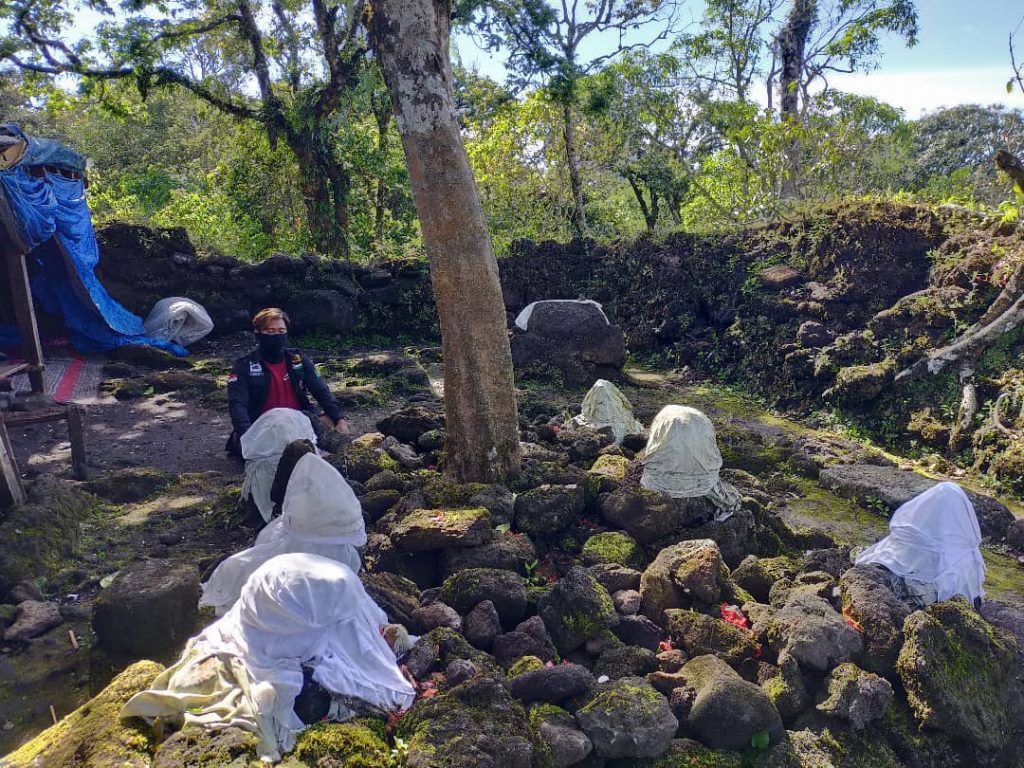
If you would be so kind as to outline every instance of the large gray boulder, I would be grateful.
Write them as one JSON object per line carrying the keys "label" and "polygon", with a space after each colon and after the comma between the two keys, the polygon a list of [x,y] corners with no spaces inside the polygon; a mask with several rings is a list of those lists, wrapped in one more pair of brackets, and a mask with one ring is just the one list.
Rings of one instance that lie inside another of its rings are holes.
{"label": "large gray boulder", "polygon": [[755,658],[758,653],[758,648],[755,637],[752,632],[735,626],[721,619],[691,610],[679,609],[669,609],[664,612],[666,626],[672,639],[691,657],[712,654],[736,668],[746,660]]}
{"label": "large gray boulder", "polygon": [[768,622],[767,635],[771,647],[778,653],[786,653],[793,657],[805,671],[826,672],[838,664],[858,658],[863,648],[863,640],[861,634],[847,624],[825,599],[804,593],[796,593],[790,597],[783,608],[776,612]]}
{"label": "large gray boulder", "polygon": [[538,735],[550,752],[554,768],[567,768],[582,762],[593,750],[593,745],[589,738],[580,730],[573,716],[568,712],[560,708],[548,705],[532,710],[530,714],[531,723],[535,725]]}
{"label": "large gray boulder", "polygon": [[577,722],[592,742],[597,755],[608,759],[657,757],[665,751],[678,729],[678,722],[672,711],[666,698],[660,694],[643,678],[623,678],[604,685],[583,707],[575,712]]}
{"label": "large gray boulder", "polygon": [[674,499],[664,494],[644,488],[631,486],[619,489],[601,498],[600,511],[605,520],[628,533],[640,544],[650,544],[662,541],[688,526],[697,523],[713,514],[715,510],[709,501],[701,497],[690,499]]}
{"label": "large gray boulder", "polygon": [[94,605],[92,625],[101,645],[110,650],[140,658],[151,657],[183,645],[195,628],[200,592],[200,573],[192,564],[153,559],[132,564],[117,577],[109,588],[101,592]]}
{"label": "large gray boulder", "polygon": [[576,302],[546,301],[536,304],[524,333],[518,327],[511,340],[512,360],[517,369],[555,369],[560,373],[565,383],[570,386],[589,385],[599,378],[616,379],[626,361],[625,337],[620,329],[609,324],[605,315],[596,305]]}
{"label": "large gray boulder", "polygon": [[641,613],[659,625],[664,626],[666,609],[713,605],[719,601],[724,567],[718,546],[712,539],[697,539],[683,542],[664,548],[643,573],[641,580]]}
{"label": "large gray boulder", "polygon": [[785,731],[778,711],[761,688],[742,679],[728,664],[714,656],[704,655],[690,660],[683,667],[680,674],[696,693],[686,724],[689,730],[707,746],[718,749],[741,750],[746,748],[755,734],[767,732],[773,744],[785,738]]}
{"label": "large gray boulder", "polygon": [[584,491],[580,485],[545,485],[525,492],[516,497],[514,507],[515,524],[517,529],[535,537],[553,536],[577,521],[583,512],[584,502]]}
{"label": "large gray boulder", "polygon": [[489,600],[494,606],[504,626],[513,626],[525,616],[527,605],[527,592],[522,578],[516,574],[509,571],[486,568],[474,568],[459,572],[446,579],[442,587],[442,599],[461,613],[467,613],[482,602]]}
{"label": "large gray boulder", "polygon": [[826,696],[817,706],[818,711],[829,716],[846,720],[854,731],[862,730],[870,723],[882,718],[894,695],[892,685],[882,677],[863,670],[851,663],[844,663],[835,668],[831,673],[827,681]]}
{"label": "large gray boulder", "polygon": [[985,752],[999,752],[1016,749],[1024,738],[1024,649],[1015,636],[984,621],[963,598],[955,598],[910,614],[904,626],[905,641],[899,656],[897,668],[912,710],[923,725],[966,740]]}
{"label": "large gray boulder", "polygon": [[574,664],[561,664],[550,667],[544,667],[518,675],[511,681],[510,690],[513,697],[527,704],[540,701],[555,704],[560,704],[570,699],[589,694],[597,684],[593,675],[587,668]]}
{"label": "large gray boulder", "polygon": [[903,641],[903,622],[912,611],[908,605],[896,597],[890,588],[886,571],[879,565],[859,565],[847,570],[840,579],[841,600],[844,613],[863,628],[865,651],[861,666],[868,671],[888,677],[894,676],[896,660]]}
{"label": "large gray boulder", "polygon": [[539,613],[559,652],[564,654],[572,651],[616,624],[619,620],[612,599],[604,587],[582,567],[575,567],[541,598],[539,605]]}
{"label": "large gray boulder", "polygon": [[[895,467],[860,464],[838,464],[822,470],[819,476],[821,485],[839,495],[868,504],[881,503],[891,511],[941,482],[910,471],[902,470]],[[974,507],[983,536],[1001,541],[1014,517],[1012,512],[997,500],[974,492],[964,488]]]}

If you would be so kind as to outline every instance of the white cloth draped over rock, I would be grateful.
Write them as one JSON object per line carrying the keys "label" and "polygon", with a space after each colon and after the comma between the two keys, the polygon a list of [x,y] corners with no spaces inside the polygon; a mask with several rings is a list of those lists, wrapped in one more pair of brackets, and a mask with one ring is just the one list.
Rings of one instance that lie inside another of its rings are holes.
{"label": "white cloth draped over rock", "polygon": [[529,331],[529,321],[534,311],[538,305],[551,303],[580,304],[593,305],[604,317],[607,324],[608,320],[601,305],[597,302],[592,300],[579,300],[562,299],[558,300],[547,300],[532,302],[523,309],[516,318],[514,323],[517,328],[524,332]]}
{"label": "white cloth draped over rock", "polygon": [[943,482],[915,497],[898,508],[890,520],[890,534],[861,552],[854,561],[858,564],[879,564],[908,581],[933,586],[937,601],[944,601],[956,595],[963,595],[973,602],[984,595],[983,586],[986,569],[980,550],[981,534],[975,511],[967,494],[955,483]]}
{"label": "white cloth draped over rock", "polygon": [[215,729],[236,726],[258,734],[260,757],[274,762],[293,748],[296,735],[305,727],[294,711],[294,702],[303,685],[302,663],[313,666],[313,679],[333,694],[357,697],[387,712],[411,706],[416,692],[401,673],[395,655],[379,631],[388,622],[385,614],[367,594],[354,571],[341,563],[311,554],[286,554],[270,559],[254,572],[243,588],[241,596],[229,612],[190,641],[178,662],[159,675],[149,689],[132,697],[121,712],[121,717],[164,718],[176,724],[195,724]]}
{"label": "white cloth draped over rock", "polygon": [[595,429],[611,428],[616,443],[621,443],[626,435],[643,433],[643,425],[634,417],[631,403],[613,383],[599,378],[584,397],[580,414],[574,418],[574,423]]}
{"label": "white cloth draped over rock", "polygon": [[242,491],[242,499],[251,496],[265,522],[269,522],[273,512],[273,504],[270,494],[279,461],[284,451],[290,443],[296,440],[309,440],[316,447],[317,439],[313,426],[308,416],[302,412],[288,408],[274,408],[262,414],[240,438],[241,451],[246,463]]}
{"label": "white cloth draped over rock", "polygon": [[289,553],[308,553],[330,558],[344,564],[357,573],[362,564],[357,548],[365,545],[367,540],[361,506],[352,489],[338,471],[317,454],[307,454],[297,462],[287,484],[281,515],[261,530],[253,547],[239,552],[220,563],[202,589],[200,606],[212,606],[218,615],[223,615],[238,598],[247,579],[262,564],[276,556]]}
{"label": "white cloth draped over rock", "polygon": [[709,418],[697,409],[678,405],[667,405],[659,412],[652,423],[648,440],[643,456],[644,470],[641,479],[641,486],[677,498],[707,497],[720,510],[715,519],[724,520],[741,507],[740,493],[731,485],[721,480],[719,474],[722,464],[722,458],[717,445],[715,430]]}

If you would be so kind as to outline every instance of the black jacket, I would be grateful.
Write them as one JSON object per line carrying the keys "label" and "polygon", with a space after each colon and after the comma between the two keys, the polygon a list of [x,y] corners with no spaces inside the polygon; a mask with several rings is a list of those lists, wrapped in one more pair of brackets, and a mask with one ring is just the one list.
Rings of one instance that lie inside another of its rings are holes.
{"label": "black jacket", "polygon": [[[269,391],[269,381],[258,349],[251,353],[235,361],[228,382],[229,410],[236,436],[242,436],[261,414]],[[336,422],[341,418],[341,409],[310,359],[293,348],[285,348],[284,359],[288,365],[289,377],[303,411],[313,411],[310,395],[318,402],[327,416]]]}

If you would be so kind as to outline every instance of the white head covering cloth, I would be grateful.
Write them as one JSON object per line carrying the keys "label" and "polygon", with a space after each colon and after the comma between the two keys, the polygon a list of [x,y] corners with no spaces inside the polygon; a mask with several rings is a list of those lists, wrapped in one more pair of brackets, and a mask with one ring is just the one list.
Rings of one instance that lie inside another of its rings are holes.
{"label": "white head covering cloth", "polygon": [[305,454],[296,464],[288,483],[282,507],[282,515],[261,530],[253,547],[239,552],[220,563],[208,581],[203,585],[200,606],[212,606],[218,615],[223,615],[237,599],[248,577],[264,563],[274,557],[288,553],[307,553],[329,558],[345,564],[355,572],[360,571],[361,561],[357,548],[365,545],[367,540],[360,503],[351,488],[339,472],[322,458],[314,454]]}
{"label": "white head covering cloth", "polygon": [[271,489],[281,455],[290,443],[296,440],[309,440],[314,446],[318,443],[310,418],[302,412],[289,408],[275,408],[263,413],[239,439],[243,457],[246,461],[242,492],[243,500],[251,495],[264,520],[269,522],[273,511],[273,503],[270,497]]}
{"label": "white head covering cloth", "polygon": [[644,427],[633,415],[631,403],[613,383],[603,379],[598,379],[585,396],[582,404],[581,413],[573,419],[577,424],[595,429],[610,427],[616,443],[620,443],[627,435],[641,433]]}
{"label": "white head covering cloth", "polygon": [[641,480],[642,487],[664,493],[674,498],[708,497],[722,512],[717,519],[725,519],[740,507],[741,498],[737,490],[720,479],[719,474],[723,460],[718,448],[713,424],[707,416],[698,410],[687,406],[667,405],[659,412],[652,423],[648,441],[643,457],[644,471]]}
{"label": "white head covering cloth", "polygon": [[305,727],[294,711],[294,701],[303,686],[302,663],[312,664],[316,681],[333,693],[356,697],[387,711],[411,707],[416,692],[400,672],[395,655],[379,631],[388,622],[385,614],[366,593],[357,575],[342,563],[313,555],[296,553],[277,556],[259,567],[245,584],[240,597],[230,611],[191,641],[179,663],[158,677],[152,688],[130,699],[121,716],[161,717],[176,716],[212,727],[225,727],[200,706],[183,705],[183,701],[195,700],[193,691],[177,691],[170,683],[181,678],[184,665],[194,668],[215,656],[232,660],[232,669],[247,679],[221,693],[223,698],[241,698],[247,706],[235,710],[261,738],[261,756],[275,760],[294,746],[295,735]]}
{"label": "white head covering cloth", "polygon": [[883,565],[898,576],[934,585],[939,602],[960,594],[972,601],[984,595],[983,586],[986,569],[980,550],[981,534],[974,508],[965,492],[956,483],[942,482],[899,507],[890,520],[890,534],[857,555],[856,564],[876,563]]}

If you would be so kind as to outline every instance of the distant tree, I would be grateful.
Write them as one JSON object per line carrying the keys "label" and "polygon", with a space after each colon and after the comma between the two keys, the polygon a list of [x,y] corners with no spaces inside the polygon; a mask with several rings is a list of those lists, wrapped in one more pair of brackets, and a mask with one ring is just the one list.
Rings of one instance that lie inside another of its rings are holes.
{"label": "distant tree", "polygon": [[923,190],[930,186],[943,189],[942,180],[956,179],[955,183],[968,198],[997,206],[1005,197],[1006,185],[999,180],[993,160],[996,150],[1002,148],[1016,154],[1024,153],[1024,114],[1019,110],[1009,109],[1003,106],[960,105],[956,107],[939,110],[912,123],[912,151],[904,182],[912,190]]}
{"label": "distant tree", "polygon": [[[580,80],[625,51],[645,47],[671,35],[675,0],[590,0],[586,2],[558,3],[546,0],[471,0],[462,5],[462,17],[470,19],[490,50],[507,50],[510,81],[518,88],[539,84],[561,110],[564,149],[573,201],[572,225],[579,236],[588,235],[587,215],[577,136]],[[603,33],[614,35],[614,41],[608,49],[594,55],[585,52],[584,43]],[[644,36],[643,40],[631,41],[630,35]]]}
{"label": "distant tree", "polygon": [[444,355],[446,434],[444,472],[460,482],[502,482],[520,471],[520,448],[513,372],[501,286],[483,211],[457,121],[449,55],[451,6],[449,0],[375,0],[371,35],[390,92],[410,172],[413,195],[421,224],[440,321]]}
{"label": "distant tree", "polygon": [[106,19],[91,33],[74,39],[77,5],[69,0],[14,0],[0,7],[0,18],[7,22],[10,32],[0,43],[0,58],[24,71],[54,77],[65,75],[80,77],[86,90],[99,90],[112,81],[133,83],[143,97],[157,88],[183,88],[227,114],[262,125],[272,146],[283,139],[296,158],[310,228],[319,251],[346,256],[349,252],[349,197],[352,179],[334,143],[334,130],[343,116],[345,96],[357,83],[364,63],[366,46],[361,27],[366,0],[333,3],[326,0],[268,0],[235,0],[228,4],[198,4],[190,0],[140,0],[115,6],[110,0],[93,0],[87,5]]}
{"label": "distant tree", "polygon": [[[873,68],[880,49],[880,33],[890,32],[900,35],[911,45],[915,43],[918,30],[917,12],[913,0],[792,0],[788,13],[775,38],[775,49],[779,64],[773,70],[777,85],[779,115],[784,123],[798,126],[809,104],[811,87],[821,80],[827,89],[829,74],[846,73]],[[782,180],[781,197],[787,200],[798,196],[800,168],[798,140],[795,135],[787,141],[788,166]]]}

